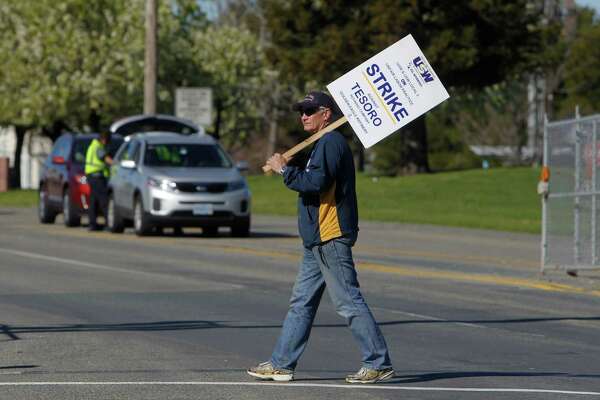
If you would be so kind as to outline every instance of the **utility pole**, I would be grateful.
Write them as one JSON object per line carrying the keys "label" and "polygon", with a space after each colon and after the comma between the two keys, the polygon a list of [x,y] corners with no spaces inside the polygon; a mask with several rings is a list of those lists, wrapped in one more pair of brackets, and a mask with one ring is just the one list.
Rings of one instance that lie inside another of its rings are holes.
{"label": "utility pole", "polygon": [[157,0],[146,0],[145,26],[146,30],[145,45],[144,89],[144,114],[156,114],[156,101],[157,71]]}

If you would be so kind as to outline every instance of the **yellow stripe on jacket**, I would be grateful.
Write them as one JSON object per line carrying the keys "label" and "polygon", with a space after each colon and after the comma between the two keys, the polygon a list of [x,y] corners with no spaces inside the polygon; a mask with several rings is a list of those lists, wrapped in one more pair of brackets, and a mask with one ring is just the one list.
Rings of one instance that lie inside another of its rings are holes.
{"label": "yellow stripe on jacket", "polygon": [[319,228],[321,241],[324,242],[342,236],[342,234],[338,218],[336,204],[335,193],[336,185],[335,182],[327,192],[320,194],[319,219]]}

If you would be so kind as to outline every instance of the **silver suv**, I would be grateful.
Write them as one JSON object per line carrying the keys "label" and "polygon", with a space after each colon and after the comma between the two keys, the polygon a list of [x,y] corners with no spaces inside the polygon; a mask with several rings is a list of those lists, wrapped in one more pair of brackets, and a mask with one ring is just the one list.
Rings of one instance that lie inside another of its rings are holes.
{"label": "silver suv", "polygon": [[250,217],[251,195],[245,179],[239,172],[247,168],[246,162],[234,165],[228,155],[211,136],[200,133],[185,135],[167,132],[146,132],[128,136],[116,155],[109,183],[109,201],[107,221],[108,229],[115,233],[123,232],[125,226],[132,222],[136,235],[146,235],[160,230],[164,227],[172,227],[180,234],[183,227],[202,227],[204,234],[215,235],[221,226],[230,227],[233,236],[248,236],[250,231]]}

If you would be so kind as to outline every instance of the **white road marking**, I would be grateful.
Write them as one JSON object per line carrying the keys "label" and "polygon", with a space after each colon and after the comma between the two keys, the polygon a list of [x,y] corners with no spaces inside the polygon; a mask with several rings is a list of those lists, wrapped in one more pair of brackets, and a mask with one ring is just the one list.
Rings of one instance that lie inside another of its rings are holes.
{"label": "white road marking", "polygon": [[[344,389],[365,389],[419,391],[436,391],[457,392],[534,393],[600,396],[600,392],[573,391],[538,389],[508,388],[469,388],[447,387],[430,387],[381,385],[345,385],[329,384],[295,383],[253,382],[199,382],[195,381],[183,382],[156,381],[124,382],[119,381],[111,382],[85,382],[0,382],[0,387],[50,386],[250,386],[295,387],[310,387]],[[151,275],[157,275],[149,272],[131,270],[81,261],[48,256],[40,254],[0,248],[0,252],[26,257],[109,271]],[[445,319],[418,314],[386,309],[385,311],[401,314],[417,318],[445,321]],[[467,323],[453,322],[459,325],[480,328],[486,328],[485,326]]]}
{"label": "white road marking", "polygon": [[[19,256],[71,265],[100,270],[115,272],[141,275],[153,277],[153,278],[160,277],[178,281],[189,282],[189,278],[173,274],[166,274],[155,272],[142,271],[131,269],[122,268],[99,264],[76,260],[49,256],[37,253],[27,252],[3,248],[0,248],[0,252],[3,252]],[[243,285],[229,283],[228,286],[234,289],[239,289],[243,288]]]}
{"label": "white road marking", "polygon": [[149,274],[149,273],[141,271],[130,270],[122,268],[115,267],[92,263],[70,259],[49,256],[41,254],[36,253],[13,250],[12,249],[0,248],[0,252],[3,252],[19,256],[61,263],[64,264],[80,266],[96,269],[109,271],[116,272],[122,272],[142,274]]}
{"label": "white road marking", "polygon": [[329,388],[342,389],[365,389],[388,390],[455,392],[465,392],[526,393],[584,395],[600,396],[600,392],[535,389],[511,388],[481,388],[437,387],[399,386],[382,384],[374,385],[351,385],[304,383],[248,382],[220,382],[180,381],[182,382],[170,381],[147,381],[131,382],[117,381],[111,382],[91,381],[89,382],[0,382],[0,387],[43,386],[269,386],[282,388],[303,387]]}
{"label": "white road marking", "polygon": [[425,320],[428,320],[444,322],[450,322],[457,325],[469,327],[474,328],[478,328],[487,329],[487,327],[482,325],[470,323],[454,321],[436,317],[420,314],[418,314],[385,308],[373,307],[373,310],[380,310],[386,312],[408,316]]}

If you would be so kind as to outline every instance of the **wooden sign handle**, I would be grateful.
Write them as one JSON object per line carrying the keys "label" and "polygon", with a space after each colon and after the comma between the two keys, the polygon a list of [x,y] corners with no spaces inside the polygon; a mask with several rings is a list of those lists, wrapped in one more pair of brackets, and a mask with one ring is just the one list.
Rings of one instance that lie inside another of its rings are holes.
{"label": "wooden sign handle", "polygon": [[[332,123],[298,144],[293,147],[281,155],[287,160],[291,159],[295,154],[296,154],[305,148],[319,139],[327,133],[347,122],[347,118],[343,116],[338,119]],[[265,164],[262,168],[265,173],[271,171],[271,167]]]}

